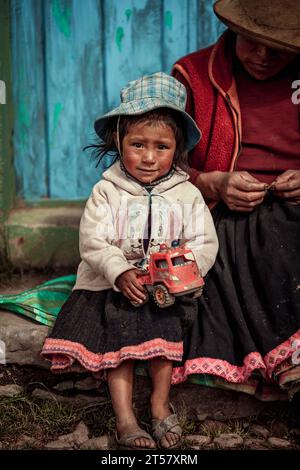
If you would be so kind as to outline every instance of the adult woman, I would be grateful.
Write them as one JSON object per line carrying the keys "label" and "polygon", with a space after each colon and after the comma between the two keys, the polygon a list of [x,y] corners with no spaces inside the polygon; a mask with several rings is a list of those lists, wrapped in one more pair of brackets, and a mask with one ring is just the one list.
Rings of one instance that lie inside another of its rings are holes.
{"label": "adult woman", "polygon": [[190,373],[207,374],[214,378],[214,382],[253,393],[262,398],[269,399],[278,397],[277,383],[292,396],[299,389],[300,373],[299,359],[300,339],[300,229],[300,145],[299,106],[292,102],[292,85],[299,76],[300,30],[300,5],[290,0],[220,0],[214,4],[215,13],[229,28],[215,45],[182,58],[174,66],[173,74],[186,86],[188,93],[187,111],[194,117],[203,134],[202,140],[190,156],[191,180],[214,207],[213,213],[220,244],[220,251],[214,268],[207,278],[205,296],[200,301],[202,313],[199,317],[199,327],[202,339],[187,369],[178,368],[178,380]]}

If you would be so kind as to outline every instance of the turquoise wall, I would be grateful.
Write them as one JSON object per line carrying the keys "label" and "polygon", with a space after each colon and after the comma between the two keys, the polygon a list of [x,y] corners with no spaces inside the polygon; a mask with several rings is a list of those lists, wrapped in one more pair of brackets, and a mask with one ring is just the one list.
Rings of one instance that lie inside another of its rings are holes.
{"label": "turquoise wall", "polygon": [[224,29],[212,12],[213,0],[23,0],[11,0],[11,6],[14,107],[14,150],[18,195],[26,200],[87,198],[92,186],[100,178],[103,168],[96,169],[87,152],[82,153],[82,147],[94,139],[93,123],[96,118],[118,103],[120,87],[144,74],[162,70],[169,72],[175,60],[184,55],[214,42]]}

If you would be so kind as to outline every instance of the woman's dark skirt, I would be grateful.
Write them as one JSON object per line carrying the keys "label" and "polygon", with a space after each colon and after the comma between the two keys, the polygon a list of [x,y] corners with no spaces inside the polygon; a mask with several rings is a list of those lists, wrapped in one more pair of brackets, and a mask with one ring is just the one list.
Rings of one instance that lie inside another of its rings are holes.
{"label": "woman's dark skirt", "polygon": [[206,374],[205,381],[201,375],[193,376],[193,382],[213,384],[257,394],[261,398],[267,400],[275,396],[280,397],[279,387],[289,389],[290,397],[299,390],[300,380],[300,212],[300,206],[292,205],[269,196],[264,203],[251,213],[239,213],[230,211],[224,204],[220,204],[212,211],[219,239],[220,247],[215,265],[207,276],[204,296],[199,299],[199,311],[196,324],[194,324],[189,342],[185,346],[184,365],[176,367],[173,381],[181,381],[192,374]]}
{"label": "woman's dark skirt", "polygon": [[176,301],[175,307],[160,310],[152,301],[140,309],[134,308],[122,295],[111,290],[102,292],[74,291],[61,310],[53,331],[45,343],[42,356],[52,359],[52,370],[66,370],[78,364],[93,372],[116,366],[125,359],[149,359],[153,357],[162,356],[174,361],[172,383],[180,383],[188,378],[193,382],[226,387],[253,393],[267,400],[272,398],[270,390],[286,388],[293,394],[298,390],[300,378],[300,288],[300,207],[271,197],[251,213],[231,212],[222,202],[212,211],[219,239],[220,247],[216,262],[206,278],[204,294],[198,301],[198,313],[193,300]]}

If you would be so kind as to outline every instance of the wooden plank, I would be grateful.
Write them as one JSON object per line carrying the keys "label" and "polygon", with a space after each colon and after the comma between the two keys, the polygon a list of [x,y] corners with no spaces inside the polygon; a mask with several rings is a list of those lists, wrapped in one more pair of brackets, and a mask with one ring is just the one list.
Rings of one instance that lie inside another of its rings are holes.
{"label": "wooden plank", "polygon": [[199,11],[199,19],[198,42],[198,48],[200,49],[214,43],[226,28],[224,24],[220,22],[216,16],[213,11],[213,5],[215,2],[215,0],[200,0]]}
{"label": "wooden plank", "polygon": [[87,153],[83,153],[82,148],[94,139],[93,124],[94,120],[103,108],[104,96],[103,82],[102,35],[101,4],[96,0],[85,2],[81,0],[63,1],[54,0],[46,5],[47,65],[47,88],[49,127],[49,159],[50,193],[52,198],[72,199],[88,196],[93,185],[99,178],[99,170],[96,170]]}
{"label": "wooden plank", "polygon": [[[76,60],[74,64],[76,77],[74,93],[75,101],[77,147],[74,159],[77,166],[77,182],[76,197],[85,197],[89,196],[93,185],[99,180],[101,173],[101,168],[95,168],[96,161],[91,161],[89,151],[83,152],[82,148],[93,141],[95,137],[93,125],[96,118],[103,112],[105,105],[104,73],[103,69],[104,65],[103,56],[103,21],[100,0],[75,0],[73,3],[73,26],[74,30],[73,43],[73,49],[76,54]],[[74,123],[72,120],[70,131],[74,137]]]}
{"label": "wooden plank", "polygon": [[40,0],[11,0],[13,81],[15,113],[14,132],[14,155],[16,167],[18,190],[19,196],[29,199],[34,199],[48,196],[46,173],[46,147],[47,143],[45,125],[44,78],[43,62],[42,9]]}
{"label": "wooden plank", "polygon": [[105,36],[105,72],[107,88],[107,101],[108,109],[110,109],[119,103],[119,95],[120,89],[130,81],[136,79],[142,75],[151,73],[160,70],[162,66],[161,31],[161,0],[104,0]]}
{"label": "wooden plank", "polygon": [[73,22],[73,2],[65,0],[54,0],[50,2],[44,2],[45,20],[46,54],[45,58],[47,79],[47,101],[49,166],[48,170],[50,197],[55,198],[75,198],[77,193],[77,166],[75,162],[78,157],[77,136],[78,129],[77,125],[76,106],[77,81],[75,64],[76,58],[76,52],[73,46],[74,27]]}
{"label": "wooden plank", "polygon": [[188,0],[188,52],[194,52],[198,47],[198,43],[199,15],[199,1],[197,0]]}
{"label": "wooden plank", "polygon": [[134,64],[135,78],[162,70],[162,16],[162,4],[161,0],[133,0],[133,13],[132,28],[133,44],[132,55],[134,59]]}
{"label": "wooden plank", "polygon": [[163,70],[169,74],[175,61],[188,53],[188,28],[189,24],[188,19],[188,2],[184,1],[178,2],[178,0],[164,0],[163,5],[163,20],[162,24],[163,34]]}

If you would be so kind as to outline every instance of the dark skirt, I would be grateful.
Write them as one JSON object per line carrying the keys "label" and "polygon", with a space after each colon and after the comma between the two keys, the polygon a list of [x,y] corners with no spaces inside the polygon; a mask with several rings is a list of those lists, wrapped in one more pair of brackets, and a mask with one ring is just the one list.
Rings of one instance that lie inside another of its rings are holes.
{"label": "dark skirt", "polygon": [[[269,196],[264,203],[251,213],[239,213],[231,211],[223,203],[214,208],[213,215],[220,245],[216,263],[207,276],[204,294],[199,300],[199,314],[191,332],[190,342],[185,345],[184,364],[177,367],[174,376],[174,381],[181,381],[192,374],[205,374],[208,382],[214,377],[214,382],[227,388],[229,384],[235,384],[234,389],[248,391],[246,387],[266,399],[274,390],[274,385],[289,389],[291,394],[299,390],[300,370],[300,207]],[[271,385],[263,390],[261,383]],[[197,378],[201,380],[201,375],[192,377],[197,383]]]}
{"label": "dark skirt", "polygon": [[80,371],[89,371],[95,373],[102,372],[107,369],[116,367],[127,359],[144,361],[157,357],[162,357],[172,361],[177,361],[181,362],[183,354],[183,338],[191,328],[196,319],[198,310],[197,301],[186,296],[178,298],[173,306],[162,309],[155,305],[153,299],[141,307],[134,307],[124,295],[111,289],[102,291],[75,290],[63,306],[52,331],[46,340],[42,352],[43,357],[51,360],[51,368],[53,372]]}
{"label": "dark skirt", "polygon": [[52,371],[75,370],[76,365],[94,372],[119,365],[125,359],[149,359],[160,356],[174,361],[172,383],[179,383],[187,379],[193,382],[245,391],[266,400],[280,397],[273,389],[288,388],[293,395],[299,386],[300,376],[299,356],[296,351],[300,349],[300,207],[270,197],[251,213],[238,213],[229,210],[222,202],[212,211],[219,239],[220,247],[215,265],[207,275],[204,295],[198,301],[198,312],[194,301],[187,299],[177,300],[175,306],[160,310],[152,301],[139,309],[134,308],[122,295],[111,290],[102,292],[74,291],[63,307],[51,334],[45,343],[42,354],[52,361]]}

